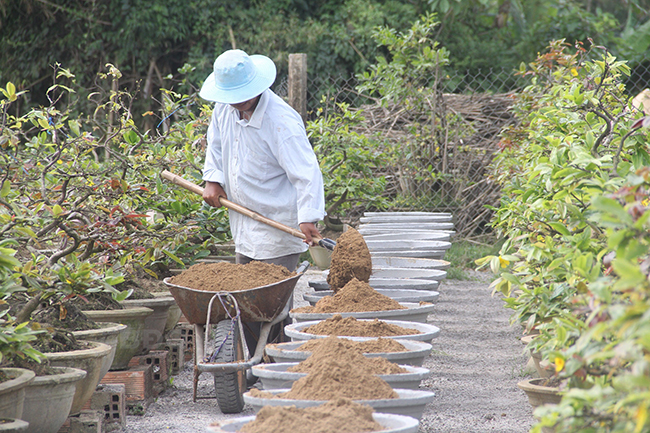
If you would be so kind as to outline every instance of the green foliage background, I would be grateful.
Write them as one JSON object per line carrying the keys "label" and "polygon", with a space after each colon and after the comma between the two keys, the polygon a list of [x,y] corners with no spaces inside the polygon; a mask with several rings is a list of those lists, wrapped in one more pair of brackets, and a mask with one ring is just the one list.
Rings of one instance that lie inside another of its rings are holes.
{"label": "green foliage background", "polygon": [[124,75],[119,84],[127,91],[140,90],[145,98],[135,103],[140,112],[151,110],[160,100],[160,87],[188,93],[203,82],[218,54],[234,46],[252,53],[264,53],[278,64],[280,78],[286,75],[288,53],[308,53],[310,77],[320,81],[331,75],[349,76],[363,71],[385,52],[371,38],[371,30],[381,25],[405,32],[423,13],[436,12],[441,24],[434,38],[449,51],[451,68],[469,72],[491,68],[515,68],[519,63],[532,61],[549,40],[564,38],[571,43],[598,35],[597,43],[608,47],[633,62],[643,62],[650,43],[650,27],[647,23],[650,0],[584,0],[409,0],[336,0],[332,1],[270,0],[227,2],[215,0],[101,0],[90,2],[79,0],[40,1],[36,0],[0,0],[0,85],[12,81],[21,90],[29,90],[30,104],[48,105],[43,96],[54,81],[53,67],[57,62],[74,73],[81,88],[91,88],[96,74],[107,62],[116,65]]}

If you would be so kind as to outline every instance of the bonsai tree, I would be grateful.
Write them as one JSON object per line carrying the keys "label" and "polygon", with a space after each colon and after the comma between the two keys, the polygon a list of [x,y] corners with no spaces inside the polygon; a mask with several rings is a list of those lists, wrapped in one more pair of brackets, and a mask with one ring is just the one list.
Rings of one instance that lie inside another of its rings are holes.
{"label": "bonsai tree", "polygon": [[[204,209],[200,198],[162,183],[158,174],[165,167],[179,173],[197,175],[198,167],[192,155],[204,132],[206,113],[192,113],[187,102],[192,98],[169,91],[161,107],[161,118],[172,112],[184,119],[171,126],[166,121],[160,122],[164,130],[141,132],[135,127],[130,110],[134,95],[116,90],[105,94],[101,89],[89,96],[96,106],[93,113],[76,113],[75,75],[57,65],[54,72],[58,82],[47,91],[49,105],[20,114],[15,104],[23,96],[11,82],[0,90],[0,167],[0,237],[15,239],[19,248],[11,260],[23,289],[9,294],[17,323],[28,322],[44,304],[56,310],[59,318],[65,321],[71,299],[85,300],[93,292],[106,292],[117,300],[126,298],[131,291],[115,289],[117,285],[129,279],[137,270],[156,279],[164,272],[172,261],[181,267],[208,253],[207,244],[223,239],[224,225],[223,212]],[[119,88],[120,71],[108,64],[106,73],[98,74],[98,80],[105,80]]]}

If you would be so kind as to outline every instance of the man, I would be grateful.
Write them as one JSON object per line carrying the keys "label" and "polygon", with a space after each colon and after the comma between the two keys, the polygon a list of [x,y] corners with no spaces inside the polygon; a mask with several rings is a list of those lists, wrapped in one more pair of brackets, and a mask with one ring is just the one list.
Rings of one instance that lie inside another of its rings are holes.
{"label": "man", "polygon": [[208,145],[203,173],[206,184],[203,199],[212,206],[220,207],[219,198],[225,197],[266,217],[292,227],[299,227],[306,237],[304,241],[250,218],[230,211],[230,222],[236,250],[236,262],[243,264],[255,260],[278,264],[294,271],[300,255],[312,242],[312,236],[320,236],[315,224],[324,217],[324,198],[322,177],[316,157],[310,144],[300,115],[269,88],[275,79],[276,69],[272,60],[265,56],[248,54],[240,50],[229,50],[220,55],[214,63],[214,70],[204,83],[199,94],[204,99],[216,102],[207,135]]}
{"label": "man", "polygon": [[229,50],[220,55],[214,63],[214,70],[205,81],[199,94],[204,99],[216,102],[207,134],[208,145],[202,178],[206,181],[203,197],[204,201],[215,208],[221,206],[218,198],[223,197],[259,213],[263,216],[301,230],[306,236],[305,241],[233,211],[229,212],[231,230],[235,244],[236,262],[242,264],[255,260],[284,266],[292,271],[296,268],[300,255],[312,242],[312,237],[322,237],[314,224],[325,216],[323,182],[317,159],[308,140],[301,116],[269,88],[276,78],[276,69],[272,60],[262,55],[250,55],[240,50]]}

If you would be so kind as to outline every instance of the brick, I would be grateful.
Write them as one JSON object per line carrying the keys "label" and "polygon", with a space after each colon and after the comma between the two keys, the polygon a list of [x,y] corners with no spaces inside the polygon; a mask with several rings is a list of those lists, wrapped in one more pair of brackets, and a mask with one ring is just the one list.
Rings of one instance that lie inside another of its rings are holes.
{"label": "brick", "polygon": [[126,423],[126,388],[124,384],[100,384],[90,399],[83,408],[85,410],[91,410],[98,411],[102,414],[104,430],[109,431],[125,427]]}
{"label": "brick", "polygon": [[102,433],[103,429],[102,416],[101,412],[94,411],[82,411],[78,416],[70,417],[70,424],[69,433]]}
{"label": "brick", "polygon": [[194,355],[194,345],[195,341],[194,336],[194,325],[180,323],[169,333],[169,337],[173,339],[182,339],[185,343],[184,363],[192,360]]}
{"label": "brick", "polygon": [[171,370],[171,363],[168,351],[162,350],[150,350],[149,354],[134,357],[130,360],[129,365],[130,367],[140,365],[148,365],[152,366],[153,393],[155,397],[166,388],[169,383],[169,379]]}
{"label": "brick", "polygon": [[169,352],[169,357],[171,369],[171,374],[174,375],[178,374],[183,368],[185,356],[184,357],[185,347],[185,343],[183,339],[179,338],[177,339],[168,339],[164,343],[159,343],[152,348],[155,350],[165,350]]}
{"label": "brick", "polygon": [[82,410],[79,415],[68,417],[57,433],[104,433],[102,422],[101,413],[93,410]]}
{"label": "brick", "polygon": [[116,371],[109,371],[100,382],[102,384],[124,384],[127,407],[130,403],[141,402],[147,402],[153,398],[153,365],[137,365],[126,370]]}

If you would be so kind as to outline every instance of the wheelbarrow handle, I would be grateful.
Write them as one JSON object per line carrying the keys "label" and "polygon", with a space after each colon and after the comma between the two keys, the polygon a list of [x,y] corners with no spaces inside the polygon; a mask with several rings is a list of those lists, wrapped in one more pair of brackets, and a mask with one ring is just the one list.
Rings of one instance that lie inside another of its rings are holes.
{"label": "wheelbarrow handle", "polygon": [[[302,239],[306,239],[305,234],[301,231],[265,217],[260,214],[233,202],[221,196],[220,201],[221,205],[236,212],[268,225]],[[166,170],[162,170],[161,177],[171,182],[199,195],[203,195],[205,189],[177,175]],[[332,239],[313,237],[313,240],[317,242],[319,246],[327,249],[333,251],[336,244]]]}

